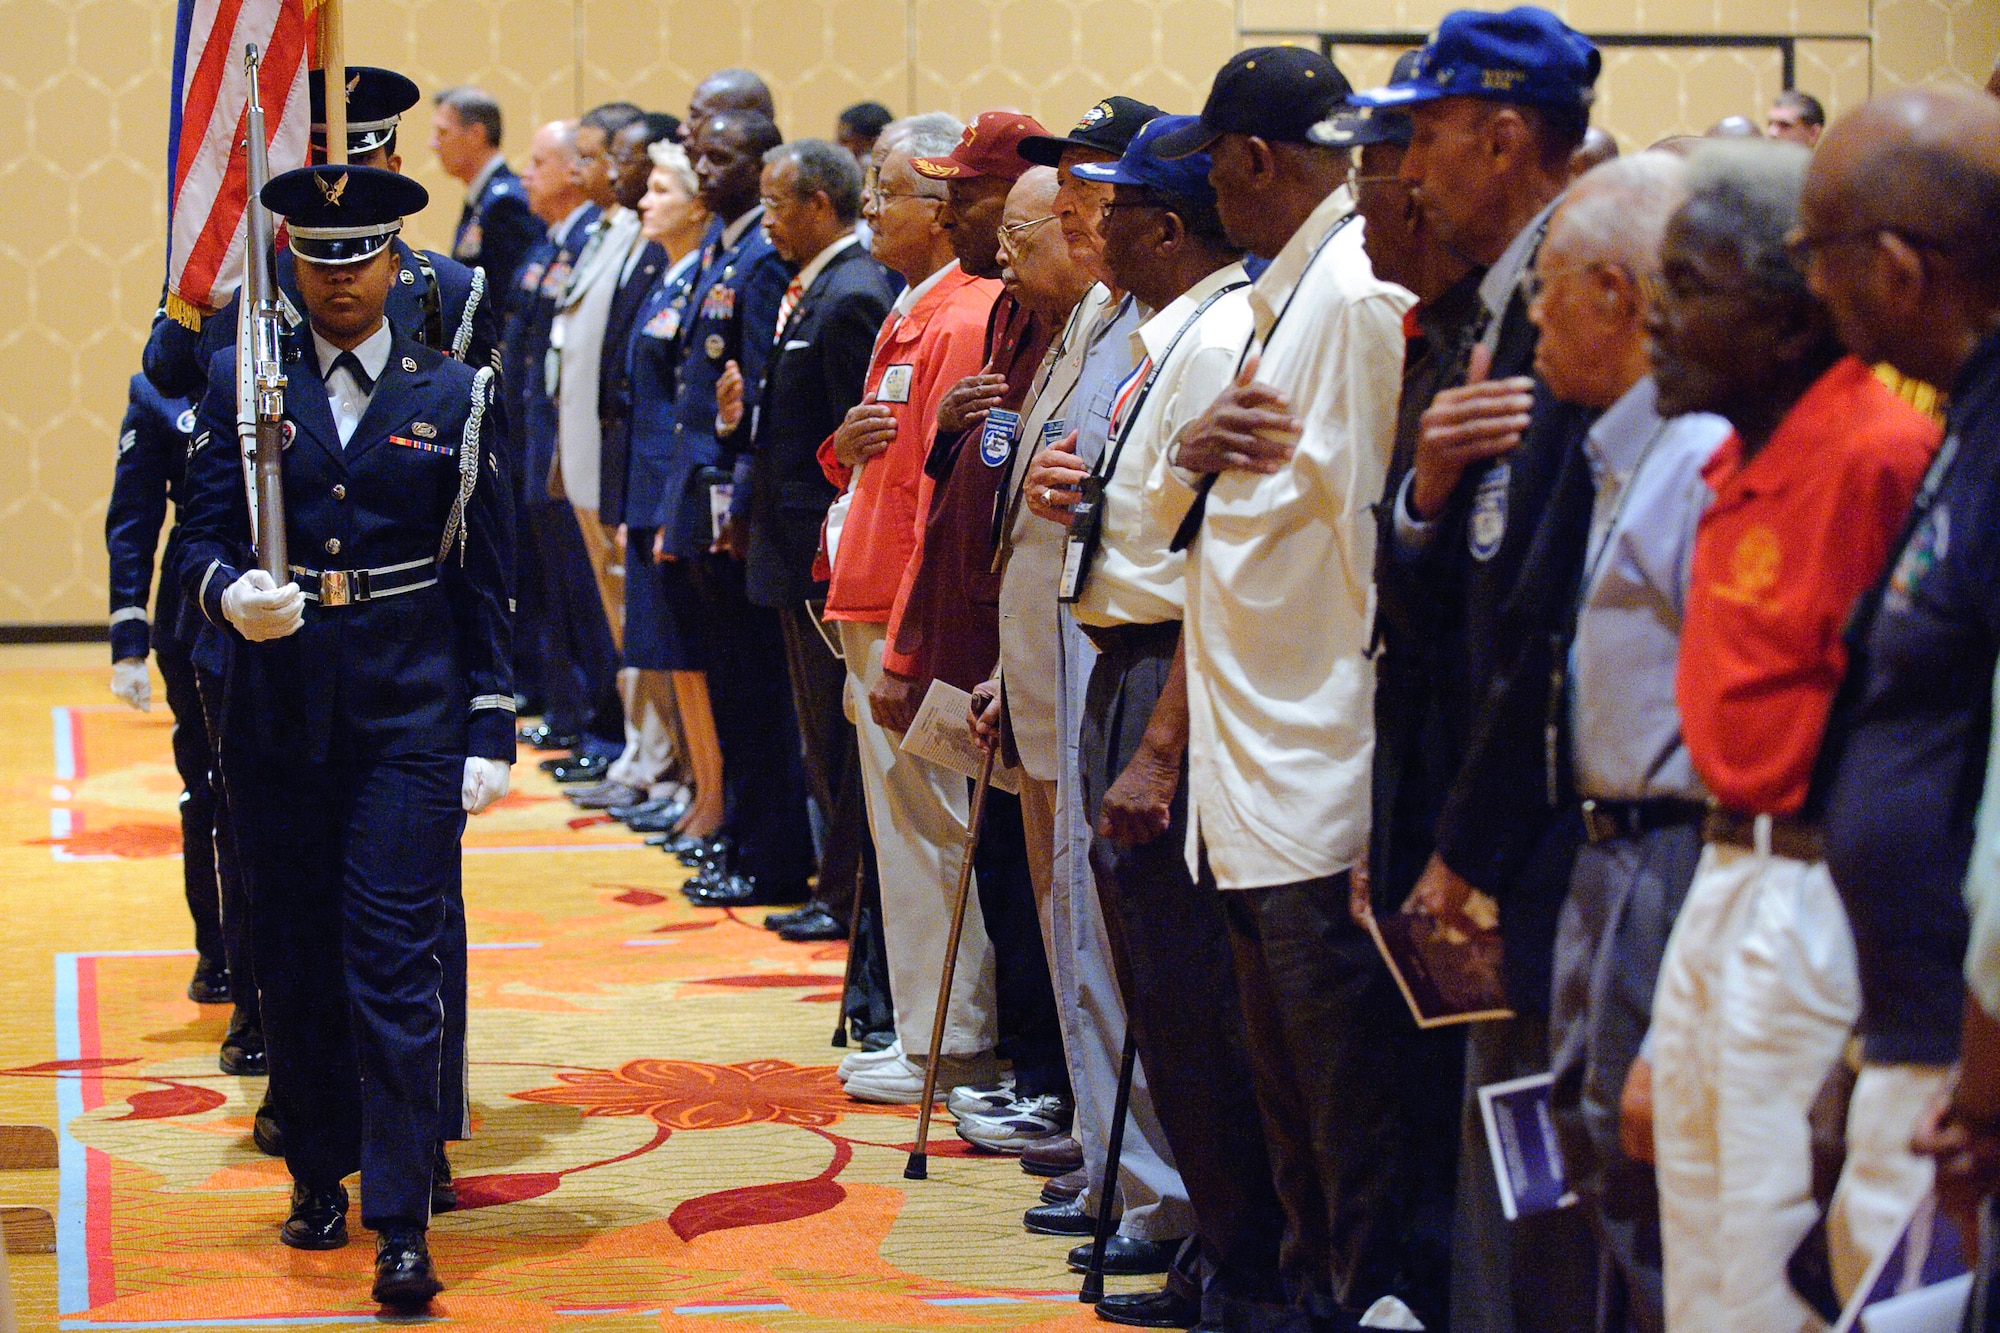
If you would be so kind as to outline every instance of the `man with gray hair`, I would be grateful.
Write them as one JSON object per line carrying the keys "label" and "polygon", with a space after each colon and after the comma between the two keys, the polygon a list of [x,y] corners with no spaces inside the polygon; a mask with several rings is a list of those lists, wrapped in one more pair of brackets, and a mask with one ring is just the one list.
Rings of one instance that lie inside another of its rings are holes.
{"label": "man with gray hair", "polygon": [[502,119],[498,101],[487,91],[465,84],[436,94],[430,147],[447,173],[466,185],[466,196],[454,236],[452,256],[463,264],[485,268],[490,290],[507,293],[529,249],[541,238],[543,228],[533,214],[524,184],[501,155]]}
{"label": "man with gray hair", "polygon": [[1626,1076],[1647,1029],[1660,958],[1699,856],[1704,790],[1682,743],[1673,691],[1694,529],[1709,497],[1700,472],[1730,430],[1725,420],[1701,412],[1665,420],[1658,411],[1648,358],[1647,327],[1664,225],[1680,199],[1684,163],[1667,153],[1643,153],[1584,173],[1560,203],[1535,262],[1529,316],[1540,332],[1534,368],[1555,398],[1603,411],[1583,440],[1594,488],[1581,594],[1566,665],[1569,756],[1586,836],[1572,869],[1555,941],[1550,1029],[1553,1109],[1566,1175],[1598,1237],[1598,1333],[1659,1333],[1663,1326],[1657,1204],[1648,1151],[1637,1161],[1620,1151],[1619,1103]]}
{"label": "man with gray hair", "polygon": [[1715,411],[1734,428],[1702,473],[1715,497],[1697,526],[1683,620],[1676,698],[1692,772],[1711,796],[1698,866],[1662,961],[1649,1043],[1668,1329],[1750,1333],[1815,1326],[1814,1313],[1788,1283],[1788,1261],[1816,1219],[1809,1113],[1861,1009],[1854,940],[1805,799],[1833,698],[1848,658],[1839,633],[1857,598],[1878,576],[1938,438],[1937,426],[1902,402],[1839,344],[1832,322],[1786,253],[1810,154],[1794,145],[1758,141],[1704,144],[1688,162],[1687,197],[1665,229],[1659,297],[1648,321],[1660,414]]}

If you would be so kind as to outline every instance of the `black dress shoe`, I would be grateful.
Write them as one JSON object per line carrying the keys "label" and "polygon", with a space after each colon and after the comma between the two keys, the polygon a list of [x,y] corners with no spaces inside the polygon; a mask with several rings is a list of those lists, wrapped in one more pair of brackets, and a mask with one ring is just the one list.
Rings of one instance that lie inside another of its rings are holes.
{"label": "black dress shoe", "polygon": [[186,992],[189,999],[198,1004],[229,1004],[232,999],[230,974],[224,961],[200,958]]}
{"label": "black dress shoe", "polygon": [[[650,834],[671,833],[685,816],[688,806],[683,802],[669,802],[658,809],[642,814],[635,814],[623,819],[632,832]],[[615,811],[609,811],[615,818],[619,818]]]}
{"label": "black dress shoe", "polygon": [[848,933],[846,925],[824,908],[810,902],[793,921],[778,930],[779,938],[789,942],[825,942],[845,939]]}
{"label": "black dress shoe", "polygon": [[818,910],[823,910],[817,899],[809,901],[804,907],[792,911],[770,913],[764,919],[763,924],[766,929],[775,932],[786,926],[805,919]]}
{"label": "black dress shoe", "polygon": [[758,905],[757,883],[752,877],[726,874],[696,876],[683,890],[690,902],[696,907],[740,907]]}
{"label": "black dress shoe", "polygon": [[561,784],[602,781],[613,760],[585,754],[559,762],[549,771],[553,779]]}
{"label": "black dress shoe", "polygon": [[622,822],[629,821],[634,818],[656,814],[667,806],[668,802],[666,798],[645,797],[632,803],[611,806],[605,809],[605,813]]}
{"label": "black dress shoe", "polygon": [[269,1157],[283,1157],[284,1145],[282,1127],[273,1104],[267,1095],[265,1101],[260,1105],[253,1120],[253,1142],[260,1152]]}
{"label": "black dress shoe", "polygon": [[233,1014],[219,1053],[218,1064],[223,1073],[239,1076],[260,1076],[268,1073],[268,1060],[263,1036],[258,1024],[238,1009]]}
{"label": "black dress shoe", "polygon": [[1026,1230],[1033,1234],[1064,1236],[1094,1236],[1097,1221],[1095,1210],[1086,1210],[1079,1196],[1058,1204],[1045,1204],[1031,1208],[1024,1213],[1023,1223]]}
{"label": "black dress shoe", "polygon": [[379,1233],[372,1296],[381,1304],[401,1310],[417,1310],[426,1307],[442,1289],[429,1255],[423,1230],[411,1227],[389,1227]]}
{"label": "black dress shoe", "polygon": [[319,1251],[341,1248],[349,1242],[346,1221],[349,1197],[345,1188],[337,1185],[330,1189],[314,1189],[295,1182],[291,1196],[291,1211],[280,1232],[280,1241],[288,1247],[302,1250]]}
{"label": "black dress shoe", "polygon": [[[1182,1244],[1181,1240],[1147,1241],[1114,1234],[1107,1242],[1102,1272],[1122,1276],[1165,1274],[1169,1269]],[[1093,1242],[1074,1247],[1067,1256],[1068,1265],[1072,1272],[1086,1273],[1089,1269]]]}
{"label": "black dress shoe", "polygon": [[518,741],[536,750],[572,750],[582,741],[580,734],[572,732],[559,732],[545,723],[521,729],[517,732]]}
{"label": "black dress shoe", "polygon": [[441,1142],[436,1145],[432,1170],[431,1199],[431,1212],[436,1214],[454,1211],[458,1205],[458,1196],[455,1186],[452,1168],[446,1152],[446,1145]]}
{"label": "black dress shoe", "polygon": [[1150,1328],[1191,1329],[1200,1322],[1200,1304],[1174,1291],[1162,1290],[1155,1292],[1105,1295],[1097,1304],[1096,1313],[1099,1319],[1119,1325]]}
{"label": "black dress shoe", "polygon": [[571,753],[541,760],[538,763],[538,768],[544,772],[552,772],[558,766],[572,762],[579,757],[573,750]]}
{"label": "black dress shoe", "polygon": [[685,836],[665,844],[665,849],[687,867],[698,868],[722,864],[726,860],[732,845],[727,837],[702,838]]}

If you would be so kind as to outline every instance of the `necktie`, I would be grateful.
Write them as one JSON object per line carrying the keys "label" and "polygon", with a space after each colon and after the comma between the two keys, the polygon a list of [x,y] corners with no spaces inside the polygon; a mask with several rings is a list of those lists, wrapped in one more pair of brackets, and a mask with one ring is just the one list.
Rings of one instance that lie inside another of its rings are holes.
{"label": "necktie", "polygon": [[341,351],[333,363],[332,371],[346,370],[363,396],[372,395],[376,382],[364,369],[353,351]]}
{"label": "necktie", "polygon": [[799,279],[795,277],[788,285],[782,297],[778,310],[773,342],[783,339],[789,322],[802,296],[802,290]]}

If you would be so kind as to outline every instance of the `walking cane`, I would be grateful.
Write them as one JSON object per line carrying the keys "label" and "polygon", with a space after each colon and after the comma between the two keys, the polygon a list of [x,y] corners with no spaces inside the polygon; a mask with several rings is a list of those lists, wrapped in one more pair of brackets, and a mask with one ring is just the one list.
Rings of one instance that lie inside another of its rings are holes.
{"label": "walking cane", "polygon": [[946,1021],[973,876],[973,856],[979,837],[998,748],[997,742],[985,755],[973,794],[953,912],[934,1020],[916,1140],[904,1172],[905,1180],[927,1180],[927,1147]]}
{"label": "walking cane", "polygon": [[1105,1251],[1113,1230],[1113,1215],[1122,1154],[1122,1149],[1137,1055],[1132,1022],[1128,1014],[1113,1120],[1108,1140],[1103,1183],[1089,1265],[1079,1293],[1080,1303],[1095,1304],[1103,1298]]}
{"label": "walking cane", "polygon": [[836,1026],[830,1044],[838,1049],[848,1046],[847,1020],[844,1011],[854,982],[858,941],[863,899],[867,878],[865,856],[863,862],[857,864],[857,873],[847,939],[847,955],[842,986],[839,998]]}

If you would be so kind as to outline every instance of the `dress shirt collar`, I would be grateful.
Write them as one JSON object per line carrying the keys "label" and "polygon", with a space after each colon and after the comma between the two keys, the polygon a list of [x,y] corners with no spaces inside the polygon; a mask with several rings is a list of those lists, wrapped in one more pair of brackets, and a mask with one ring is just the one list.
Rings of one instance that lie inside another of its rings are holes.
{"label": "dress shirt collar", "polygon": [[1344,186],[1327,195],[1291,237],[1256,282],[1251,300],[1259,339],[1266,338],[1306,273],[1323,240],[1352,210],[1352,201]]}
{"label": "dress shirt collar", "polygon": [[723,249],[730,249],[737,245],[751,227],[761,222],[765,210],[760,204],[723,227],[720,234],[720,244]]}
{"label": "dress shirt collar", "polygon": [[947,275],[958,271],[957,260],[952,260],[920,282],[905,287],[892,306],[891,315],[899,319],[908,316],[917,304],[937,286]]}
{"label": "dress shirt collar", "polygon": [[557,223],[549,227],[548,236],[550,240],[560,246],[580,217],[592,206],[587,201],[578,205]]}
{"label": "dress shirt collar", "polygon": [[793,281],[802,296],[811,290],[819,276],[835,256],[858,242],[856,236],[850,231],[826,246],[803,267]]}
{"label": "dress shirt collar", "polygon": [[1546,231],[1549,219],[1561,196],[1545,205],[1513,239],[1486,273],[1479,286],[1480,298],[1495,326],[1502,318],[1525,271],[1534,258]]}
{"label": "dress shirt collar", "polygon": [[1175,335],[1205,300],[1228,285],[1248,281],[1241,262],[1233,262],[1223,266],[1199,281],[1162,309],[1143,322],[1133,333],[1135,357],[1151,356],[1157,360],[1163,356]]}
{"label": "dress shirt collar", "polygon": [[[390,359],[394,335],[386,317],[371,336],[352,350],[356,358],[372,380],[378,383]],[[331,375],[334,362],[341,355],[342,349],[327,341],[315,328],[313,336],[321,378],[323,382]]]}
{"label": "dress shirt collar", "polygon": [[475,203],[491,179],[505,163],[503,155],[496,150],[466,187],[466,200],[468,204]]}
{"label": "dress shirt collar", "polygon": [[1657,392],[1652,376],[1644,376],[1598,418],[1588,431],[1584,444],[1594,472],[1617,479],[1621,484],[1631,478],[1662,421],[1656,410]]}

